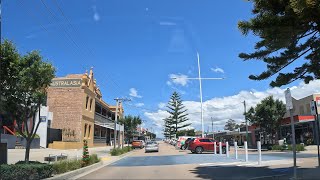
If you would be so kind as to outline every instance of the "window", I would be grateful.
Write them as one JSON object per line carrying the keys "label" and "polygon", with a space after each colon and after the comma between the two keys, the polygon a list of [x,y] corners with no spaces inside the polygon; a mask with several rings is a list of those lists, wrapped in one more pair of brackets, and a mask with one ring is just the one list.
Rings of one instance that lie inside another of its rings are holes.
{"label": "window", "polygon": [[86,109],[88,109],[88,105],[89,97],[87,95],[86,100]]}
{"label": "window", "polygon": [[90,110],[91,112],[92,103],[93,99],[91,97],[90,102]]}
{"label": "window", "polygon": [[200,142],[212,142],[208,139],[200,139]]}
{"label": "window", "polygon": [[87,128],[87,124],[85,124],[84,127],[84,136],[82,137],[86,137]]}
{"label": "window", "polygon": [[89,139],[91,130],[91,125],[89,125],[88,132],[87,138],[88,137]]}

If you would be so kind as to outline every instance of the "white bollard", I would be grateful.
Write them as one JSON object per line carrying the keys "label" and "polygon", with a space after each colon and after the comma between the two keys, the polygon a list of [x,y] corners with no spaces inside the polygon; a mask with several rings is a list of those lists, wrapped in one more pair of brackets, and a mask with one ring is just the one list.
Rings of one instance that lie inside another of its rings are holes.
{"label": "white bollard", "polygon": [[222,144],[223,143],[219,142],[219,154],[222,155]]}
{"label": "white bollard", "polygon": [[238,149],[237,142],[234,142],[235,158],[236,159],[238,159]]}
{"label": "white bollard", "polygon": [[261,142],[259,141],[257,141],[258,155],[258,165],[261,165],[261,154],[262,156],[261,149]]}
{"label": "white bollard", "polygon": [[226,142],[226,156],[229,157],[229,144],[230,143]]}
{"label": "white bollard", "polygon": [[245,160],[247,163],[248,159],[248,150],[247,141],[244,142],[245,152]]}
{"label": "white bollard", "polygon": [[217,148],[216,146],[216,142],[214,142],[214,154],[218,154],[217,153],[216,149],[217,151],[216,147]]}

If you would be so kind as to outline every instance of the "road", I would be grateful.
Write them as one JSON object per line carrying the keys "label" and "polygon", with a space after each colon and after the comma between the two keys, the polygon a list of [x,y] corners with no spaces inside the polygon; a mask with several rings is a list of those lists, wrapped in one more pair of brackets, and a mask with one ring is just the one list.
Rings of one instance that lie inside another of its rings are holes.
{"label": "road", "polygon": [[[228,158],[224,155],[215,155],[211,153],[197,154],[192,154],[187,151],[176,150],[174,147],[162,142],[160,144],[160,151],[153,153],[145,153],[143,149],[135,150],[126,157],[107,166],[105,166],[95,171],[80,178],[81,179],[270,179],[270,176],[274,176],[281,180],[281,178],[288,179],[292,173],[292,160],[290,160],[290,154],[286,153],[266,153],[263,157],[263,166],[258,166],[256,161],[253,160],[256,159],[254,154],[249,155],[249,162],[245,162],[241,157],[237,160],[231,157]],[[298,164],[308,164],[312,169],[314,161],[313,155],[303,154],[299,159]]]}

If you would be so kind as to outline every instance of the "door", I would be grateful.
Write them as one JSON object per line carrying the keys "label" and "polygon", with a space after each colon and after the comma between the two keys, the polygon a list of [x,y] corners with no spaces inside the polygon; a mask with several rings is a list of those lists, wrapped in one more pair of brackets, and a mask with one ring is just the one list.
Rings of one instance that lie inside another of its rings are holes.
{"label": "door", "polygon": [[201,139],[200,141],[202,146],[204,149],[204,151],[210,151],[211,147],[209,146],[213,143],[209,140],[211,139]]}

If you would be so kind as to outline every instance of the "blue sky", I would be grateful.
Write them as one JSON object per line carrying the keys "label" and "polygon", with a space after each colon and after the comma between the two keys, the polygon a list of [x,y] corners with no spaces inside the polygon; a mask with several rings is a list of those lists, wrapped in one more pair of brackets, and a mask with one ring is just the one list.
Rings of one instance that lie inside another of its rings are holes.
{"label": "blue sky", "polygon": [[[92,66],[98,83],[102,91],[104,100],[112,105],[115,97],[130,97],[130,88],[133,101],[125,107],[125,113],[139,115],[145,119],[145,126],[150,127],[155,123],[146,113],[159,112],[159,103],[166,103],[174,90],[180,91],[183,100],[195,102],[199,101],[199,82],[194,80],[173,82],[169,76],[182,75],[195,78],[198,74],[196,52],[200,54],[202,77],[225,77],[225,80],[217,81],[203,81],[203,92],[204,102],[212,99],[233,96],[242,91],[254,90],[263,92],[269,89],[269,81],[252,81],[248,79],[249,74],[258,74],[265,69],[265,64],[256,61],[244,62],[237,57],[240,52],[252,52],[254,43],[259,39],[251,35],[244,37],[237,28],[238,20],[246,20],[252,17],[251,11],[252,3],[241,0],[229,0],[183,1],[179,0],[157,1],[141,1],[95,0],[81,1],[43,0],[44,4],[40,1],[24,0],[26,1],[2,0],[2,38],[10,39],[15,43],[22,54],[32,50],[40,50],[44,58],[52,62],[57,69],[57,76],[63,76],[74,73],[83,73]],[[298,85],[298,81],[291,85]]]}

